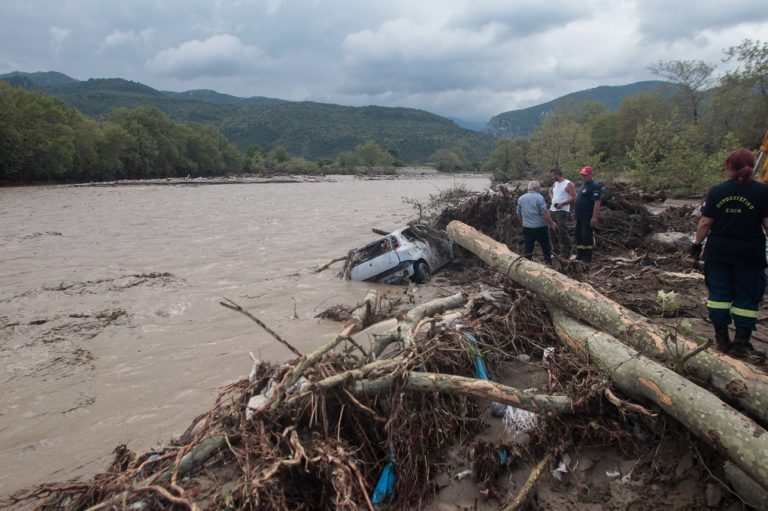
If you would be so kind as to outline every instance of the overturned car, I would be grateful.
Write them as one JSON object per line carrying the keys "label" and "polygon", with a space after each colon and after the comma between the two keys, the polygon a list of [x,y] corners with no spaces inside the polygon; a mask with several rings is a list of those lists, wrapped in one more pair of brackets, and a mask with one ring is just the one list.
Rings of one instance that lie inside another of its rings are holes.
{"label": "overturned car", "polygon": [[431,279],[431,275],[453,259],[453,243],[443,232],[421,225],[412,225],[397,230],[349,253],[342,274],[343,278],[361,281],[376,281],[389,284],[401,284],[410,281],[417,283],[425,283]]}

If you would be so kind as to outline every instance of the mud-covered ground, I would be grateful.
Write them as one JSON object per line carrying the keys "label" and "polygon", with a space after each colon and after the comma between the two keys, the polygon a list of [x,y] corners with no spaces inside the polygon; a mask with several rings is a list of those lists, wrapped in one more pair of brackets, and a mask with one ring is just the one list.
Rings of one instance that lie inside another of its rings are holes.
{"label": "mud-covered ground", "polygon": [[[677,422],[661,413],[653,418],[629,413],[614,424],[613,441],[589,442],[575,446],[550,464],[538,482],[524,509],[588,511],[609,510],[688,510],[713,509],[733,511],[750,508],[731,492],[723,472],[723,459],[699,441]],[[654,264],[627,261],[632,259],[598,252],[589,271],[573,270],[573,276],[637,312],[674,326],[684,318],[691,322],[699,335],[711,337],[704,301],[706,293],[702,276],[684,256],[666,255],[657,257]],[[521,444],[522,448],[536,451],[541,445],[530,446],[531,437],[526,434],[520,435],[505,429],[504,419],[492,416],[490,402],[485,402],[482,411],[486,427],[478,436],[452,448],[444,469],[436,478],[440,490],[425,508],[433,511],[496,510],[518,492],[530,474],[535,458],[503,468],[491,483],[483,484],[476,475],[473,449],[481,442],[496,446]],[[517,355],[521,360],[508,365],[498,377],[500,383],[523,389],[548,389],[548,366],[521,350]],[[442,274],[444,288],[450,288],[449,281],[466,287],[471,282],[499,285],[499,277],[482,267]],[[659,289],[677,292],[680,306],[677,314],[663,313],[657,299]],[[768,349],[762,341],[764,335],[759,327],[755,343],[757,347]],[[768,317],[768,311],[762,308],[761,321]]]}

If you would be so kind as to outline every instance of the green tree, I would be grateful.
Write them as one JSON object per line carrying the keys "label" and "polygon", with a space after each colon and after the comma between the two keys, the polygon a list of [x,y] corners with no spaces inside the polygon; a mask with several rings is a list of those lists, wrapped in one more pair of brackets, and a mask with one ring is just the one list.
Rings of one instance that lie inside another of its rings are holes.
{"label": "green tree", "polygon": [[258,149],[250,152],[250,157],[248,158],[247,169],[252,172],[261,172],[266,170],[266,160],[260,149]]}
{"label": "green tree", "polygon": [[[593,147],[590,130],[588,125],[591,115],[586,115],[568,105],[563,105],[548,115],[530,137],[530,146],[528,154],[528,159],[534,167],[543,169],[558,168],[579,167],[591,162],[593,158]],[[596,111],[593,115],[598,115]]]}
{"label": "green tree", "polygon": [[737,69],[726,74],[725,78],[737,83],[746,88],[758,91],[764,103],[768,104],[768,43],[745,39],[739,45],[728,48],[725,52],[727,57],[726,62],[736,61],[740,65]]}
{"label": "green tree", "polygon": [[97,149],[99,156],[100,173],[95,175],[92,179],[102,179],[111,180],[128,178],[123,160],[126,155],[130,137],[127,131],[120,125],[111,121],[107,121],[102,124],[97,143]]}
{"label": "green tree", "polygon": [[455,149],[450,149],[445,148],[437,150],[431,157],[431,160],[437,170],[445,172],[453,172],[466,171],[471,168],[471,164],[463,153]]}
{"label": "green tree", "polygon": [[706,151],[705,134],[697,126],[691,123],[681,129],[671,121],[649,121],[640,126],[634,146],[629,152],[629,169],[639,185],[648,190],[660,186],[670,189],[673,195],[688,195],[694,193],[702,193],[707,186],[723,178],[721,168],[727,151],[738,145],[732,136],[727,136],[715,152]]}
{"label": "green tree", "polygon": [[0,82],[1,115],[12,124],[3,128],[9,141],[0,144],[2,174],[21,181],[39,181],[64,180],[72,178],[76,132],[72,125],[74,119],[83,119],[75,111],[56,99],[37,93],[12,88],[5,83]]}
{"label": "green tree", "polygon": [[766,129],[766,118],[768,118],[768,43],[745,39],[738,45],[726,49],[726,62],[737,62],[738,68],[726,73],[712,99],[712,122],[721,124],[712,136],[732,131],[748,146],[755,147],[760,144]]}
{"label": "green tree", "polygon": [[360,161],[361,164],[369,169],[392,166],[394,162],[394,158],[391,153],[384,151],[374,140],[369,140],[366,142],[355,147],[355,152]]}
{"label": "green tree", "polygon": [[527,138],[521,137],[513,139],[500,139],[488,159],[483,166],[485,171],[502,173],[510,179],[521,179],[530,168],[527,156],[529,149],[529,143]]}
{"label": "green tree", "polygon": [[362,164],[360,159],[357,154],[353,151],[344,151],[339,154],[336,161],[337,164],[340,168],[348,171],[352,171],[356,168]]}
{"label": "green tree", "polygon": [[671,61],[660,61],[655,64],[648,66],[648,70],[658,76],[662,77],[679,86],[682,94],[688,105],[693,124],[698,124],[704,91],[714,83],[714,67],[700,60],[673,60]]}
{"label": "green tree", "polygon": [[312,174],[318,172],[319,166],[314,162],[301,157],[294,157],[285,162],[283,168],[284,171],[290,173],[306,174],[308,173]]}
{"label": "green tree", "polygon": [[286,162],[290,157],[288,152],[283,145],[276,145],[268,154],[267,159],[278,164]]}

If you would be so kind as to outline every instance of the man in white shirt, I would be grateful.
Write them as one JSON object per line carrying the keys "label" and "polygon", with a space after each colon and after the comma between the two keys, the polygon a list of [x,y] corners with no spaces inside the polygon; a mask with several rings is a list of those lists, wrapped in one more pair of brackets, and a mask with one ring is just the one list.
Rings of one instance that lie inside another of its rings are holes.
{"label": "man in white shirt", "polygon": [[550,171],[551,176],[554,181],[549,193],[551,201],[550,211],[552,218],[558,226],[557,230],[551,232],[552,245],[555,253],[559,254],[561,257],[568,258],[571,251],[571,241],[569,237],[567,227],[570,215],[571,204],[574,204],[576,196],[575,187],[571,181],[564,178],[562,172],[559,168],[555,168]]}

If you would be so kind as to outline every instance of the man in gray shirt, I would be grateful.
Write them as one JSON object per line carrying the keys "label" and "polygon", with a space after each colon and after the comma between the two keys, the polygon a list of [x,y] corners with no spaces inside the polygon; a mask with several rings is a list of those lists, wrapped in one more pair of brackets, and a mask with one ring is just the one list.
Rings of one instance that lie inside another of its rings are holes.
{"label": "man in gray shirt", "polygon": [[518,219],[522,225],[524,238],[524,257],[532,259],[533,250],[536,242],[538,241],[542,249],[546,263],[552,263],[551,250],[547,227],[553,231],[557,229],[557,224],[552,220],[544,198],[540,192],[540,183],[536,181],[530,181],[527,188],[528,192],[519,197],[516,210]]}

